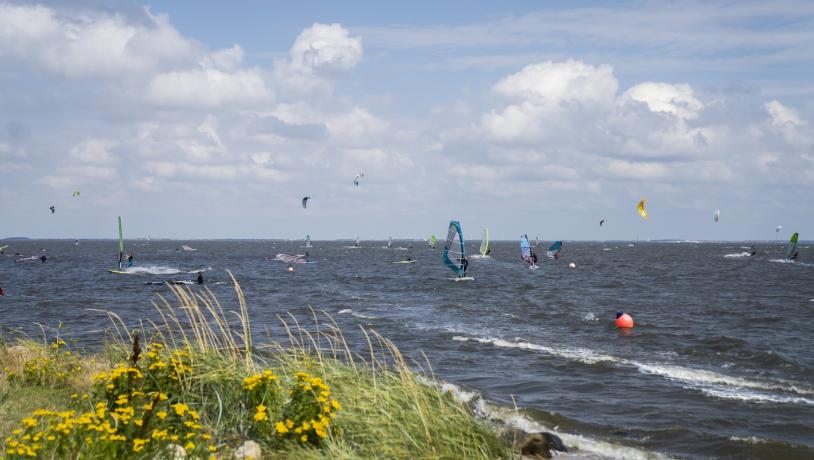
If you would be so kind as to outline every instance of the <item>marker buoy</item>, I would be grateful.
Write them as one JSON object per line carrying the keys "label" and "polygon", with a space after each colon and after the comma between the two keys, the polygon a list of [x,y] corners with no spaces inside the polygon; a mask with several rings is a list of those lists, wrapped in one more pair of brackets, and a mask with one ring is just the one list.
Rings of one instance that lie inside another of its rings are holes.
{"label": "marker buoy", "polygon": [[293,272],[295,271],[293,267],[291,266],[289,266],[287,270],[289,272]]}
{"label": "marker buoy", "polygon": [[617,312],[616,317],[615,324],[617,328],[634,328],[634,323],[633,318],[629,314],[622,312]]}
{"label": "marker buoy", "polygon": [[576,268],[576,264],[572,262],[569,265],[570,268]]}

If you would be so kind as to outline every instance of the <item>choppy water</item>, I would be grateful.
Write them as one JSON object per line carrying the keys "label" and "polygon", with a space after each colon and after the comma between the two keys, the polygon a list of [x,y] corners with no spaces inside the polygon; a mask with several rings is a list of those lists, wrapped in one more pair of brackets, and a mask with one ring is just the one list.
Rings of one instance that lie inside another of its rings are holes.
{"label": "choppy water", "polygon": [[[0,321],[4,329],[19,328],[38,335],[38,323],[55,326],[62,320],[81,343],[97,344],[110,320],[92,309],[110,309],[131,323],[156,316],[149,301],[167,287],[144,285],[146,281],[194,279],[192,272],[204,268],[208,285],[228,307],[236,303],[229,283],[226,268],[233,272],[246,292],[254,329],[278,331],[277,316],[289,312],[307,323],[311,306],[333,315],[356,346],[366,346],[357,326],[372,328],[395,342],[406,356],[422,361],[425,352],[438,378],[456,384],[450,388],[488,414],[529,430],[553,430],[586,455],[639,458],[652,456],[758,458],[814,458],[814,250],[801,243],[799,263],[780,263],[784,252],[779,244],[758,244],[756,257],[737,256],[748,249],[737,243],[672,244],[668,243],[567,243],[560,261],[542,260],[540,270],[530,271],[520,262],[516,243],[496,243],[492,259],[472,259],[470,269],[474,282],[451,282],[451,273],[440,262],[441,253],[417,241],[412,251],[382,249],[384,242],[363,242],[363,249],[346,249],[347,242],[318,242],[310,251],[312,264],[298,266],[292,275],[282,263],[265,260],[279,253],[302,253],[301,242],[249,241],[196,241],[196,252],[175,251],[181,241],[129,242],[139,266],[164,275],[114,276],[105,271],[114,265],[115,242],[13,241],[0,261],[0,285],[8,294],[0,299]],[[629,334],[615,330],[612,323],[616,310],[630,311],[638,324]],[[44,246],[49,262],[15,265],[11,254],[38,255]],[[392,264],[409,255],[419,260],[414,264]],[[507,409],[515,403],[524,410],[517,414]]]}

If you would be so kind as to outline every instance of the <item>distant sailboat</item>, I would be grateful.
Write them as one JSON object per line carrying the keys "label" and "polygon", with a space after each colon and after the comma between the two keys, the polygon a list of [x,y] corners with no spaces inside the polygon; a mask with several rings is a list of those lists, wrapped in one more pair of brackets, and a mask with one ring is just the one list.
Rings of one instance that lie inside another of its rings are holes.
{"label": "distant sailboat", "polygon": [[719,222],[720,216],[720,210],[716,209],[714,213],[714,222]]}
{"label": "distant sailboat", "polygon": [[452,270],[457,275],[457,279],[464,279],[466,275],[466,271],[468,263],[465,257],[465,249],[461,226],[458,221],[451,221],[449,225],[448,234],[442,256],[442,260],[446,266]]}
{"label": "distant sailboat", "polygon": [[389,237],[387,245],[387,248],[392,248],[392,237]]}
{"label": "distant sailboat", "polygon": [[549,258],[558,258],[558,254],[559,254],[562,248],[562,243],[561,241],[557,241],[549,247],[545,255]]}
{"label": "distant sailboat", "polygon": [[430,238],[429,245],[431,249],[435,249],[436,248],[437,240],[435,235],[433,233]]}
{"label": "distant sailboat", "polygon": [[357,247],[357,248],[361,247],[360,242],[359,236],[358,238],[357,236],[355,243],[355,247]]}
{"label": "distant sailboat", "polygon": [[489,232],[488,228],[484,228],[480,248],[480,253],[482,257],[488,257],[491,251],[489,247]]}
{"label": "distant sailboat", "polygon": [[791,237],[789,243],[787,247],[786,255],[785,259],[788,261],[794,260],[798,257],[797,248],[798,234],[796,231]]}
{"label": "distant sailboat", "polygon": [[534,269],[538,268],[535,262],[533,254],[532,254],[528,238],[526,234],[523,234],[520,239],[520,246],[521,258],[528,264],[530,269]]}

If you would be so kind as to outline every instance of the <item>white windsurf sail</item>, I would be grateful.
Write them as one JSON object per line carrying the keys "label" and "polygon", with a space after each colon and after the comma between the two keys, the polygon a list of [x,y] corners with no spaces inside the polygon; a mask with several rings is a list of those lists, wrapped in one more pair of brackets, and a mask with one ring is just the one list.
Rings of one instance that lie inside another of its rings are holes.
{"label": "white windsurf sail", "polygon": [[529,242],[527,235],[523,234],[520,239],[520,246],[521,258],[531,267],[536,266],[533,259]]}

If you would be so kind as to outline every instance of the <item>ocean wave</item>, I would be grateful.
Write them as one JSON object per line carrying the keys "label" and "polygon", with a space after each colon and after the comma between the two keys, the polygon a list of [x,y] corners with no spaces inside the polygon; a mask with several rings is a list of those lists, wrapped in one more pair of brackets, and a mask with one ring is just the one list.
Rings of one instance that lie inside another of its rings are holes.
{"label": "ocean wave", "polygon": [[739,253],[733,253],[724,255],[725,258],[736,258],[749,257],[751,254],[748,252],[743,252]]}
{"label": "ocean wave", "polygon": [[594,322],[598,321],[598,317],[593,312],[589,312],[582,315],[582,320],[588,322]]}
{"label": "ocean wave", "polygon": [[165,275],[184,273],[179,269],[170,267],[160,266],[150,265],[152,266],[138,266],[128,267],[124,269],[127,273],[140,274]]}
{"label": "ocean wave", "polygon": [[632,367],[642,374],[658,376],[670,381],[683,383],[685,388],[700,391],[704,394],[715,397],[754,402],[769,402],[789,404],[814,404],[814,388],[803,384],[788,381],[754,380],[717,373],[712,371],[659,363],[646,363],[617,357],[582,348],[552,348],[525,341],[508,341],[504,339],[489,337],[474,337],[457,335],[452,338],[457,341],[473,341],[491,345],[501,348],[509,348],[535,351],[586,364],[609,363],[622,367]]}
{"label": "ocean wave", "polygon": [[338,314],[349,314],[352,316],[362,319],[377,319],[377,317],[371,316],[356,312],[351,309],[343,309],[338,312]]}
{"label": "ocean wave", "polygon": [[549,432],[561,438],[563,442],[569,449],[568,458],[603,458],[644,460],[668,458],[658,453],[590,438],[580,435],[561,432],[556,430],[556,427],[550,427],[530,418],[511,408],[489,403],[476,391],[466,390],[457,385],[445,382],[440,384],[434,383],[426,379],[422,379],[423,383],[431,385],[435,384],[443,391],[449,393],[462,403],[470,406],[479,417],[498,422],[503,425],[522,430],[528,433]]}
{"label": "ocean wave", "polygon": [[779,259],[769,259],[769,262],[777,263],[790,264],[801,266],[811,267],[814,266],[814,264],[796,261],[797,260]]}

